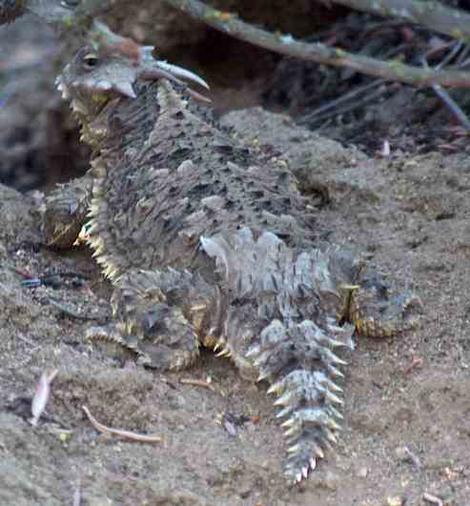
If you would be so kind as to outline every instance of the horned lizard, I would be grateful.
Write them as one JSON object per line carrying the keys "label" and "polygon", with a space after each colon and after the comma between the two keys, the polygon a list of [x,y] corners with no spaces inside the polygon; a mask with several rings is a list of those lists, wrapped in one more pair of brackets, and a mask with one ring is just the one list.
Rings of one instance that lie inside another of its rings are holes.
{"label": "horned lizard", "polygon": [[415,298],[393,292],[381,277],[349,252],[334,246],[318,248],[314,219],[286,164],[262,156],[231,137],[195,103],[202,96],[190,87],[206,83],[190,72],[154,58],[149,49],[115,36],[110,44],[105,37],[81,48],[58,79],[58,86],[81,122],[83,139],[95,150],[88,175],[50,193],[43,221],[46,241],[50,246],[69,247],[74,242],[83,224],[88,222],[89,243],[99,264],[114,286],[112,298],[113,324],[91,328],[88,335],[111,339],[134,351],[144,365],[161,369],[177,370],[191,365],[198,357],[200,346],[209,347],[232,359],[244,377],[267,381],[289,446],[284,467],[286,476],[295,483],[308,476],[320,457],[336,442],[341,420],[343,365],[342,348],[351,347],[353,333],[387,338],[411,326],[410,311]]}

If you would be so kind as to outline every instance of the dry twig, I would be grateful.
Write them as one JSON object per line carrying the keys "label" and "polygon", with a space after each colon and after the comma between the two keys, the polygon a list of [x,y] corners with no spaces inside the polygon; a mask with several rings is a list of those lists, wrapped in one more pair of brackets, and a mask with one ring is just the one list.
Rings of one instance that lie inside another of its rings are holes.
{"label": "dry twig", "polygon": [[185,384],[196,386],[198,386],[206,388],[214,392],[216,392],[215,388],[209,381],[205,380],[196,379],[190,378],[180,378],[180,383]]}
{"label": "dry twig", "polygon": [[423,496],[423,500],[427,502],[431,503],[437,506],[444,506],[444,504],[442,500],[436,496],[428,493],[424,493]]}
{"label": "dry twig", "polygon": [[82,408],[86,414],[89,420],[93,426],[97,431],[102,433],[116,436],[125,439],[145,443],[159,443],[163,442],[163,437],[156,435],[150,435],[132,432],[130,431],[112,428],[104,425],[97,421],[91,414],[89,410],[86,406],[82,406]]}
{"label": "dry twig", "polygon": [[285,55],[323,64],[341,67],[348,67],[363,73],[380,77],[384,79],[402,82],[417,86],[431,86],[435,84],[450,87],[470,87],[470,73],[463,71],[426,69],[407,65],[398,61],[391,60],[387,61],[350,53],[338,48],[330,47],[320,43],[308,43],[296,40],[290,35],[282,35],[263,30],[241,20],[234,14],[221,11],[207,6],[198,0],[165,0],[165,2],[193,17],[227,34],[255,45]]}
{"label": "dry twig", "polygon": [[403,19],[413,23],[421,24],[432,30],[449,35],[454,38],[470,40],[470,14],[464,11],[452,8],[434,0],[336,0],[332,0],[336,3],[342,4],[353,8],[359,10],[372,13],[377,15]]}
{"label": "dry twig", "polygon": [[[453,98],[449,94],[446,90],[445,90],[438,84],[433,84],[432,88],[434,92],[448,109],[454,117],[460,124],[468,133],[470,130],[470,121],[464,112]],[[425,68],[429,68],[427,61],[423,56],[422,61]]]}

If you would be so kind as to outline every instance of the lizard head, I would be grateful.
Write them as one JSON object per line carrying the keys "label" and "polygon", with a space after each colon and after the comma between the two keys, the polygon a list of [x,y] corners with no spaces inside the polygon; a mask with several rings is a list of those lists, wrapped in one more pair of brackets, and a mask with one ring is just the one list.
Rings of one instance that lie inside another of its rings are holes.
{"label": "lizard head", "polygon": [[[88,122],[94,119],[108,102],[116,98],[135,99],[136,95],[135,85],[138,80],[146,80],[155,81],[161,79],[165,79],[185,85],[195,83],[208,89],[207,83],[193,72],[153,57],[153,46],[140,46],[131,39],[114,34],[107,26],[96,20],[89,35],[90,42],[81,48],[56,80],[57,87],[62,93],[63,98],[71,100],[72,108]],[[188,87],[188,92],[192,91],[201,98],[203,97]]]}
{"label": "lizard head", "polygon": [[71,101],[72,109],[88,120],[92,120],[109,101],[119,96],[135,98],[133,85],[137,77],[137,67],[129,60],[121,56],[105,55],[89,44],[80,49],[56,80],[56,84],[64,99]]}

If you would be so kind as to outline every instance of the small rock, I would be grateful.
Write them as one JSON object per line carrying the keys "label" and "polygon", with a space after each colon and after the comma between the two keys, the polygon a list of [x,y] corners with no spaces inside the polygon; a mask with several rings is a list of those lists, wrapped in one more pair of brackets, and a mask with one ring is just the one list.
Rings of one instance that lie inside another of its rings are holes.
{"label": "small rock", "polygon": [[388,497],[386,501],[386,505],[389,506],[403,506],[404,502],[402,498],[398,496],[394,496],[392,497]]}
{"label": "small rock", "polygon": [[404,462],[409,461],[409,455],[404,446],[400,446],[395,449],[395,454],[399,461],[400,461]]}
{"label": "small rock", "polygon": [[368,475],[369,470],[368,469],[368,468],[364,466],[360,468],[359,468],[356,474],[358,478],[366,478]]}

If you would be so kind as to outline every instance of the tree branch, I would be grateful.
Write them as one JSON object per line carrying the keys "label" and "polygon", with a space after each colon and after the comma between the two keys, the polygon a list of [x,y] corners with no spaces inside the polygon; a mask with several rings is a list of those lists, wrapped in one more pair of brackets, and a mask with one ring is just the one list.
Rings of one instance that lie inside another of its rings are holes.
{"label": "tree branch", "polygon": [[461,10],[451,8],[434,0],[332,0],[336,3],[348,6],[358,10],[372,13],[377,15],[404,19],[411,22],[423,25],[430,29],[450,36],[454,38],[463,40],[470,41],[470,14]]}
{"label": "tree branch", "polygon": [[214,28],[234,37],[275,52],[309,61],[340,67],[348,67],[363,73],[380,77],[386,80],[397,81],[417,86],[431,86],[435,84],[448,87],[470,87],[470,73],[462,71],[452,71],[425,69],[407,65],[395,60],[384,61],[360,55],[349,53],[341,49],[327,46],[320,43],[308,43],[296,40],[290,35],[280,35],[261,29],[242,21],[234,14],[223,12],[208,6],[198,0],[165,0],[166,3],[207,24]]}

